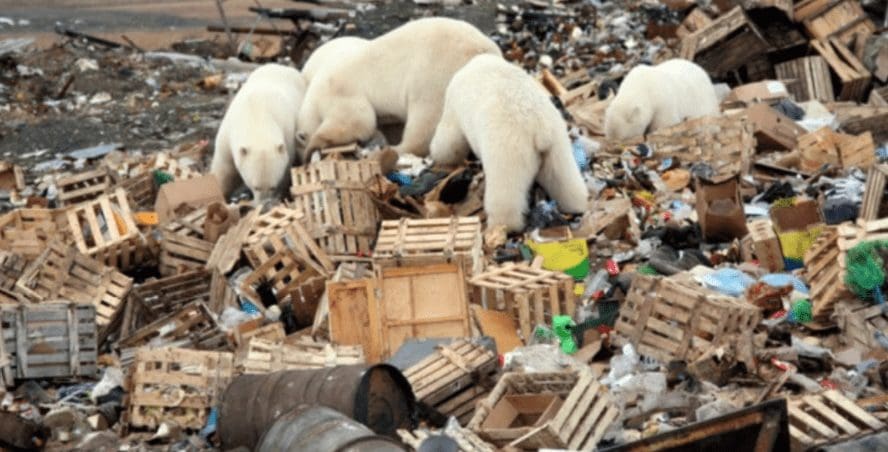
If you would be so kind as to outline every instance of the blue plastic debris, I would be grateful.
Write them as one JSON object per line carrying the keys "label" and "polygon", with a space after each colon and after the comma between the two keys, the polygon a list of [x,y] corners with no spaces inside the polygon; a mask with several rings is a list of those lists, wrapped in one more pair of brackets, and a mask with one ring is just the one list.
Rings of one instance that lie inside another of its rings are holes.
{"label": "blue plastic debris", "polygon": [[390,181],[399,185],[400,186],[408,186],[412,184],[413,180],[410,176],[403,173],[397,172],[391,172],[386,176]]}
{"label": "blue plastic debris", "polygon": [[242,311],[247,313],[248,314],[253,315],[262,314],[259,310],[254,304],[249,301],[243,301],[242,299],[241,304],[241,309]]}
{"label": "blue plastic debris", "polygon": [[218,408],[214,407],[211,410],[207,419],[207,423],[204,428],[200,431],[200,435],[204,438],[208,438],[215,433],[217,429],[218,417]]}
{"label": "blue plastic debris", "polygon": [[705,285],[710,288],[724,294],[736,297],[743,295],[747,287],[753,284],[756,281],[751,277],[740,270],[729,268],[722,268],[706,275],[702,278]]}
{"label": "blue plastic debris", "polygon": [[588,161],[583,143],[576,139],[572,144],[573,156],[578,167],[581,171],[585,171],[588,167]]}
{"label": "blue plastic debris", "polygon": [[809,290],[807,286],[798,278],[792,275],[785,273],[775,273],[762,276],[759,280],[773,287],[783,287],[791,284],[795,290],[803,294],[808,294]]}

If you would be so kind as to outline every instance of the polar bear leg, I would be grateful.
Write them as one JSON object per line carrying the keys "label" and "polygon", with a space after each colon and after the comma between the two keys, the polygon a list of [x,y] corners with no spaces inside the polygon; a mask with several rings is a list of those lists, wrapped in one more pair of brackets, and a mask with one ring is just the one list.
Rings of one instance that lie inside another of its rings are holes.
{"label": "polar bear leg", "polygon": [[503,225],[510,231],[520,231],[524,229],[528,195],[539,167],[539,157],[534,149],[517,149],[506,147],[486,146],[487,152],[483,154],[482,159],[485,175],[484,209],[487,215],[488,226]]}
{"label": "polar bear leg", "polygon": [[215,177],[219,183],[223,193],[229,197],[241,182],[241,177],[236,168],[231,149],[227,139],[221,139],[217,137],[210,171]]}
{"label": "polar bear leg", "polygon": [[428,156],[430,143],[432,138],[432,134],[441,115],[436,102],[424,103],[414,102],[410,106],[405,124],[401,143],[394,147],[401,154],[411,154],[423,157]]}
{"label": "polar bear leg", "polygon": [[467,158],[469,150],[469,144],[459,124],[455,113],[452,108],[445,107],[445,110],[437,127],[433,137],[429,146],[431,160],[444,165],[455,165],[461,163]]}
{"label": "polar bear leg", "polygon": [[550,149],[541,152],[542,160],[537,180],[549,196],[556,201],[559,208],[562,212],[577,213],[585,212],[588,208],[588,190],[580,171],[573,156],[569,139],[566,138],[555,140],[557,144]]}

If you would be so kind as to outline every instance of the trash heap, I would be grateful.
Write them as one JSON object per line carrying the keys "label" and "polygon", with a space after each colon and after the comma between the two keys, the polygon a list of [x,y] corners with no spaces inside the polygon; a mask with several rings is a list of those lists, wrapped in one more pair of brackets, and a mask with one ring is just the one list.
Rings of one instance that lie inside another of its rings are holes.
{"label": "trash heap", "polygon": [[[282,202],[257,208],[241,197],[226,199],[208,169],[211,139],[227,100],[252,66],[173,53],[161,57],[68,44],[50,50],[76,64],[57,68],[59,87],[39,75],[53,59],[15,43],[0,46],[3,118],[16,117],[20,126],[0,129],[7,138],[61,115],[140,121],[158,140],[122,135],[120,143],[11,156],[0,165],[4,207],[0,228],[0,447],[99,450],[165,447],[177,450],[300,450],[358,445],[383,451],[445,447],[449,450],[703,448],[730,442],[739,450],[802,450],[888,442],[888,315],[886,286],[888,141],[888,42],[872,18],[879,4],[809,1],[543,3],[534,1],[489,7],[493,32],[508,58],[534,72],[569,118],[576,158],[590,189],[589,209],[583,215],[564,215],[536,189],[526,232],[514,235],[485,224],[482,199],[485,172],[476,161],[446,172],[417,157],[398,156],[385,142],[327,148],[291,173],[292,184]],[[688,121],[624,143],[603,138],[603,114],[621,77],[637,64],[679,56],[696,61],[723,87],[722,114]],[[98,101],[75,81],[110,67],[126,81],[154,74],[169,90],[131,86],[132,100]],[[453,9],[443,5],[400,5],[414,16]],[[349,15],[332,15],[326,20],[349,28]]]}

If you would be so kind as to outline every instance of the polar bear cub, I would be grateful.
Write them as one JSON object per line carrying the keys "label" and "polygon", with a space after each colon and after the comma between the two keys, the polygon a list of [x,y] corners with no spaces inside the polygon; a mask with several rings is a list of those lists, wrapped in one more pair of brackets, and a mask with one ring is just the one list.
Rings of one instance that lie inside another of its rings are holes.
{"label": "polar bear cub", "polygon": [[297,69],[276,64],[266,64],[254,70],[232,100],[224,116],[216,137],[214,154],[210,170],[219,181],[226,196],[230,195],[242,181],[253,193],[255,203],[262,203],[275,197],[282,183],[286,180],[296,153],[295,137],[297,116],[305,91],[305,81]]}
{"label": "polar bear cub", "polygon": [[452,76],[473,57],[480,54],[489,54],[501,57],[501,52],[495,43],[473,26],[463,21],[445,18],[425,18],[409,22],[371,41],[336,64],[324,67],[315,74],[309,87],[299,116],[299,137],[307,140],[306,156],[315,150],[356,141],[367,141],[377,130],[377,118],[395,118],[405,124],[402,140],[395,148],[401,153],[410,153],[422,156],[427,155],[429,142],[442,110],[444,93]]}
{"label": "polar bear cub", "polygon": [[347,59],[350,53],[359,49],[371,41],[357,37],[346,36],[333,39],[325,43],[314,50],[304,64],[301,72],[307,84],[310,84],[312,80],[319,70]]}
{"label": "polar bear cub", "polygon": [[681,59],[672,59],[655,66],[640,65],[632,69],[625,77],[605,114],[605,133],[608,139],[624,140],[642,135],[649,132],[677,124],[685,120],[719,113],[719,105],[715,89],[706,71],[693,62]]}
{"label": "polar bear cub", "polygon": [[430,145],[431,158],[437,163],[454,164],[464,161],[470,148],[480,158],[485,174],[484,208],[488,218],[488,225],[505,225],[510,232],[524,230],[528,195],[535,179],[556,202],[561,211],[576,213],[584,212],[587,207],[588,191],[574,158],[566,123],[541,86],[521,69],[496,56],[482,55],[474,58],[455,74],[446,91],[443,113]]}

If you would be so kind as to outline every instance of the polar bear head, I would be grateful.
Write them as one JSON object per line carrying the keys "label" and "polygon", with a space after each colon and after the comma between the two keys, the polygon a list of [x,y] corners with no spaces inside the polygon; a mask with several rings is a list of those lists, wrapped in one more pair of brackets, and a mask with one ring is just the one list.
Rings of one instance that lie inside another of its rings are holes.
{"label": "polar bear head", "polygon": [[643,135],[653,119],[653,113],[652,109],[646,106],[636,98],[618,95],[612,101],[608,107],[605,114],[605,134],[608,139],[620,141]]}
{"label": "polar bear head", "polygon": [[241,136],[246,135],[243,140],[232,140],[232,150],[234,163],[245,184],[253,193],[255,203],[260,204],[274,199],[278,194],[281,182],[285,180],[290,169],[290,161],[288,146],[279,128],[262,126],[261,130],[251,130]]}

